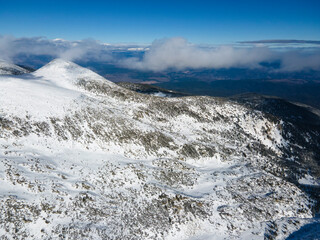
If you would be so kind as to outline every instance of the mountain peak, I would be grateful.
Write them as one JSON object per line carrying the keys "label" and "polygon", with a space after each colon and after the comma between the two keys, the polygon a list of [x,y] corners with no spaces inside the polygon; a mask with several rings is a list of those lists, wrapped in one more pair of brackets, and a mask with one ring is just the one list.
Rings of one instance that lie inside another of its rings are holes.
{"label": "mountain peak", "polygon": [[53,60],[44,66],[33,73],[34,76],[43,78],[50,81],[55,85],[65,88],[72,89],[78,89],[78,85],[80,81],[91,81],[98,82],[110,85],[116,85],[94,72],[86,68],[84,68],[75,63],[59,58]]}
{"label": "mountain peak", "polygon": [[50,65],[61,65],[59,66],[68,65],[75,65],[79,66],[77,64],[70,61],[66,60],[62,58],[56,58],[54,59],[44,66],[44,67]]}
{"label": "mountain peak", "polygon": [[90,70],[82,67],[72,62],[61,59],[56,59],[36,71],[29,74],[25,74],[20,76],[0,76],[0,89],[6,89],[0,95],[0,101],[5,107],[5,112],[21,117],[31,114],[38,119],[45,119],[49,116],[64,116],[68,108],[76,108],[75,103],[80,96],[97,92],[97,89],[106,94],[113,89],[118,89],[118,86]]}
{"label": "mountain peak", "polygon": [[40,74],[47,75],[54,73],[56,74],[63,73],[73,73],[73,74],[82,72],[91,72],[94,74],[91,70],[84,68],[75,63],[60,58],[56,58],[36,71],[35,70],[35,74],[40,75]]}
{"label": "mountain peak", "polygon": [[51,61],[38,70],[42,69],[53,68],[51,67],[60,68],[79,69],[77,68],[81,69],[90,70],[86,68],[84,68],[73,62],[68,60],[66,60],[62,58],[56,58]]}

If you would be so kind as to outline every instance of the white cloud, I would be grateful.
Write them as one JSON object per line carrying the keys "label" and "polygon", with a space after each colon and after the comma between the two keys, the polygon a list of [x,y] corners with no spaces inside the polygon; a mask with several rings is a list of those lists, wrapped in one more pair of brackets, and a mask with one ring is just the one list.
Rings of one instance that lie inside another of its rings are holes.
{"label": "white cloud", "polygon": [[0,36],[0,58],[7,61],[10,61],[13,55],[14,55],[12,47],[12,43],[14,39],[13,37],[9,36]]}
{"label": "white cloud", "polygon": [[146,52],[142,59],[134,58],[129,58],[122,61],[123,66],[140,70],[161,71],[170,69],[181,70],[189,68],[229,68],[234,67],[255,68],[259,68],[262,66],[258,63],[278,60],[283,61],[281,70],[288,71],[302,70],[307,68],[320,70],[319,51],[316,51],[308,55],[304,55],[303,50],[299,51],[295,49],[293,54],[290,50],[282,52],[263,46],[237,47],[239,46],[221,46],[214,48],[203,48],[199,46],[188,43],[186,39],[182,38],[172,38],[168,39],[157,40],[153,42],[148,52]]}
{"label": "white cloud", "polygon": [[53,39],[53,40],[41,37],[25,38],[15,38],[12,36],[0,36],[0,58],[8,61],[19,54],[45,55],[49,55],[55,57],[60,57],[71,61],[90,56],[100,57],[104,57],[108,60],[109,51],[108,46],[100,43],[97,41],[89,39],[78,41],[68,41],[61,39]]}
{"label": "white cloud", "polygon": [[[10,36],[0,36],[0,59],[11,60],[20,54],[41,55],[48,55],[54,57],[60,57],[70,61],[77,60],[90,60],[107,62],[111,62],[120,66],[133,69],[152,71],[177,70],[207,68],[229,68],[233,67],[250,68],[261,68],[260,62],[265,62],[280,61],[280,68],[275,71],[298,71],[306,69],[320,70],[320,48],[310,48],[307,50],[303,48],[281,48],[281,50],[270,47],[266,45],[249,44],[243,45],[230,45],[214,47],[203,47],[189,43],[185,38],[173,38],[156,40],[150,46],[141,48],[141,46],[125,45],[113,45],[102,43],[92,39],[76,41],[68,41],[61,39],[55,39],[53,40],[41,37],[27,38],[17,38]],[[127,57],[133,54],[126,54],[135,51],[140,53],[135,55],[140,57]],[[120,54],[113,54],[114,50],[122,53]]]}

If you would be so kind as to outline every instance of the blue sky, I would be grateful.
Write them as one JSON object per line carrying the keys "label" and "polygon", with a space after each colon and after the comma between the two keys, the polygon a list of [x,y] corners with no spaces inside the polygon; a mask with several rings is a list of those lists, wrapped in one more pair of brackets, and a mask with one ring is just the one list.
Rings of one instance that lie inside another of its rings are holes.
{"label": "blue sky", "polygon": [[105,42],[116,43],[150,43],[155,39],[178,36],[186,38],[191,42],[196,43],[222,44],[243,41],[267,39],[297,39],[320,40],[320,0],[303,0],[253,1],[232,1],[228,0],[220,1],[169,1],[165,0],[159,1],[125,1],[70,1],[66,0],[44,1],[31,1],[0,0],[0,35],[12,35],[16,37],[25,37],[44,36],[50,38],[63,38],[69,40],[92,38]]}

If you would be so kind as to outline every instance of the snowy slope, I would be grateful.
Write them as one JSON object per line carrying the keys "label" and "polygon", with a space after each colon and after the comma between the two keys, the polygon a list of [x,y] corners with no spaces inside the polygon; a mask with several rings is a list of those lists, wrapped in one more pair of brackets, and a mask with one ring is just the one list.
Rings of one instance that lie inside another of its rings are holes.
{"label": "snowy slope", "polygon": [[[58,238],[85,239],[262,239],[266,237],[282,239],[291,234],[303,225],[312,223],[314,201],[298,186],[284,177],[286,168],[281,165],[281,161],[291,157],[284,150],[292,143],[283,136],[283,122],[231,101],[217,98],[203,97],[164,98],[136,93],[118,86],[89,70],[72,63],[57,59],[33,73],[16,76],[0,76],[0,234],[10,239],[54,239]],[[314,184],[319,184],[314,176],[302,174],[301,178],[312,180]]]}
{"label": "snowy slope", "polygon": [[26,73],[28,73],[28,70],[25,69],[13,64],[7,62],[0,59],[0,75],[18,75]]}
{"label": "snowy slope", "polygon": [[73,63],[64,61],[60,59],[56,59],[40,69],[32,73],[19,76],[5,76],[1,78],[0,100],[4,108],[4,112],[20,116],[21,117],[28,115],[28,114],[39,119],[44,119],[50,116],[65,116],[66,111],[72,111],[75,103],[79,98],[81,102],[81,97],[84,91],[79,87],[79,83],[85,79],[88,82],[93,80],[97,83],[106,85],[110,87],[117,88],[117,85],[104,79],[104,78],[89,70],[81,67]]}

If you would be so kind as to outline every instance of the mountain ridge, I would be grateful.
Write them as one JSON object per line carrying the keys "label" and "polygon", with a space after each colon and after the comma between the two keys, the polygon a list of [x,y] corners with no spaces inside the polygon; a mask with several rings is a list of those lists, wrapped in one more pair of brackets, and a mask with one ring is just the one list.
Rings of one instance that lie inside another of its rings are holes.
{"label": "mountain ridge", "polygon": [[[284,239],[304,225],[318,222],[313,217],[316,212],[317,199],[302,188],[298,183],[319,185],[319,178],[312,170],[312,164],[318,164],[313,148],[319,144],[319,133],[317,129],[306,129],[302,132],[293,130],[285,120],[233,100],[200,96],[191,96],[180,98],[165,98],[137,93],[110,83],[105,79],[75,65],[61,60],[57,60],[37,73],[18,76],[0,76],[0,89],[7,89],[0,94],[0,232],[6,238],[46,239],[53,238],[118,239],[188,239],[205,237],[215,239],[233,238],[238,239]],[[315,138],[309,146],[306,140],[298,144],[293,136],[307,139],[313,130]],[[294,168],[286,165],[290,161],[296,164]],[[305,162],[302,169],[299,162]]]}
{"label": "mountain ridge", "polygon": [[27,69],[20,67],[16,65],[0,59],[0,75],[12,75],[10,74],[17,75],[24,74],[30,72]]}

